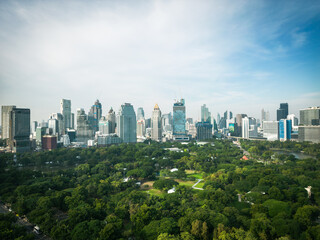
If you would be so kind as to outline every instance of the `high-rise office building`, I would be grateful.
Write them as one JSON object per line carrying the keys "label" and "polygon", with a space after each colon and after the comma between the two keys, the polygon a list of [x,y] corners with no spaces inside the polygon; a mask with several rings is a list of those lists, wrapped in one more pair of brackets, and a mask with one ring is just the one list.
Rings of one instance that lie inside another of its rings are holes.
{"label": "high-rise office building", "polygon": [[1,124],[2,132],[2,139],[9,139],[11,134],[10,134],[12,129],[11,118],[11,116],[12,110],[16,108],[16,106],[12,106],[14,105],[10,106],[2,106],[1,111],[1,120],[2,126]]}
{"label": "high-rise office building", "polygon": [[288,103],[280,103],[280,107],[277,111],[277,121],[280,121],[282,119],[286,119],[288,114]]}
{"label": "high-rise office building", "polygon": [[77,112],[77,142],[82,142],[86,144],[87,144],[88,140],[89,140],[93,139],[94,135],[93,129],[89,123],[87,114],[85,113],[84,109],[78,109]]}
{"label": "high-rise office building", "polygon": [[280,141],[284,141],[292,139],[291,138],[292,124],[291,120],[283,119],[282,118],[279,122],[279,137]]}
{"label": "high-rise office building", "polygon": [[7,143],[10,148],[13,152],[25,152],[30,150],[30,109],[18,108],[15,106],[2,106],[2,138],[7,139]]}
{"label": "high-rise office building", "polygon": [[181,100],[174,103],[173,108],[173,136],[175,140],[186,140],[186,112],[185,103],[184,99],[181,99]]}
{"label": "high-rise office building", "polygon": [[172,114],[170,113],[166,114],[163,114],[162,117],[162,124],[163,132],[172,132]]}
{"label": "high-rise office building", "polygon": [[302,125],[309,126],[314,125],[312,126],[320,125],[320,107],[309,107],[311,108],[301,109],[300,112],[300,124]]}
{"label": "high-rise office building", "polygon": [[133,107],[130,103],[126,103],[122,105],[121,104],[117,117],[117,133],[124,143],[134,143],[137,141],[136,132],[137,128],[136,126],[137,122],[136,119],[136,115]]}
{"label": "high-rise office building", "polygon": [[236,117],[236,122],[237,126],[235,130],[237,136],[242,137],[243,137],[242,134],[242,119],[248,116],[245,114],[237,114]]}
{"label": "high-rise office building", "polygon": [[60,104],[60,109],[62,116],[63,114],[64,126],[64,131],[68,128],[72,128],[75,126],[72,126],[72,121],[71,104],[71,100],[61,99]]}
{"label": "high-rise office building", "polygon": [[12,151],[15,152],[25,152],[30,150],[30,109],[18,108],[13,108],[10,113],[9,128],[9,145]]}
{"label": "high-rise office building", "polygon": [[156,104],[152,113],[151,126],[152,130],[151,135],[151,139],[157,141],[161,141],[162,137],[161,117],[161,112],[159,107],[158,104]]}
{"label": "high-rise office building", "polygon": [[201,106],[201,122],[207,122],[211,123],[211,112],[210,114],[208,107],[207,109],[206,104],[205,104]]}
{"label": "high-rise office building", "polygon": [[243,118],[242,119],[242,138],[254,138],[258,136],[257,131],[257,122],[255,118],[251,117],[245,117]]}
{"label": "high-rise office building", "polygon": [[142,107],[139,107],[137,110],[137,120],[140,120],[145,118],[144,111]]}
{"label": "high-rise office building", "polygon": [[[52,115],[48,121],[49,132],[51,135],[55,135],[58,136],[59,134],[59,129],[58,120],[54,118],[52,118]],[[57,137],[56,139],[58,139]]]}
{"label": "high-rise office building", "polygon": [[207,140],[212,138],[212,125],[211,123],[206,121],[204,121],[196,123],[197,138],[197,140]]}
{"label": "high-rise office building", "polygon": [[242,117],[242,123],[241,125],[242,129],[242,138],[248,139],[249,137],[249,119],[248,117],[244,117],[243,119]]}
{"label": "high-rise office building", "polygon": [[99,130],[99,121],[102,115],[102,106],[98,99],[97,99],[94,104],[91,108],[89,114],[90,118],[89,122],[91,123],[93,131],[95,132]]}
{"label": "high-rise office building", "polygon": [[138,138],[142,138],[145,137],[145,120],[143,119],[141,119],[137,121],[137,136]]}
{"label": "high-rise office building", "polygon": [[318,124],[317,126],[315,125],[312,126],[310,125],[306,126],[299,126],[298,129],[298,140],[301,142],[306,141],[316,143],[320,143],[320,127]]}
{"label": "high-rise office building", "polygon": [[109,131],[110,125],[109,127],[109,122],[106,117],[101,117],[99,123],[99,132],[102,134],[107,134],[111,133]]}
{"label": "high-rise office building", "polygon": [[34,134],[35,133],[38,126],[38,122],[37,121],[33,121],[32,124],[32,133]]}
{"label": "high-rise office building", "polygon": [[297,127],[299,125],[298,122],[298,118],[293,114],[289,114],[287,117],[288,120],[291,120],[292,124],[292,128]]}
{"label": "high-rise office building", "polygon": [[230,110],[229,112],[229,119],[232,119],[233,118],[233,114]]}
{"label": "high-rise office building", "polygon": [[116,125],[116,115],[113,109],[111,108],[108,113],[107,116],[107,120],[109,123],[109,134],[114,133],[115,133]]}
{"label": "high-rise office building", "polygon": [[[52,113],[52,114],[50,118],[56,119],[58,124],[58,126],[56,130],[57,134],[58,134],[58,138],[64,134],[65,134],[66,130],[65,132],[66,127],[65,129],[65,124],[63,116],[61,113]],[[49,126],[48,126],[49,128],[51,127]],[[49,125],[49,120],[48,123]]]}
{"label": "high-rise office building", "polygon": [[261,111],[261,124],[263,128],[263,122],[266,121],[270,121],[270,115],[269,111],[265,111],[263,108]]}
{"label": "high-rise office building", "polygon": [[217,115],[217,121],[216,122],[218,126],[221,120],[221,117],[219,113]]}
{"label": "high-rise office building", "polygon": [[277,121],[264,121],[263,126],[263,137],[270,141],[274,141],[279,139],[279,122]]}
{"label": "high-rise office building", "polygon": [[47,128],[48,127],[39,127],[41,126],[37,127],[36,132],[36,144],[41,147],[42,147],[42,137],[46,134]]}

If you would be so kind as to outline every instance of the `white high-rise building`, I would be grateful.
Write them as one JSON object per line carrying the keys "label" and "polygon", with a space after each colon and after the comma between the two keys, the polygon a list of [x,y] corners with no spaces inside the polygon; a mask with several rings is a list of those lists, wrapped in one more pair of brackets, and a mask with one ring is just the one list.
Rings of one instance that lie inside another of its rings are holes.
{"label": "white high-rise building", "polygon": [[249,137],[249,119],[248,117],[244,117],[243,119],[242,117],[242,138],[248,139]]}
{"label": "white high-rise building", "polygon": [[279,122],[277,121],[264,121],[263,128],[263,137],[270,141],[274,141],[279,139]]}
{"label": "white high-rise building", "polygon": [[133,107],[130,103],[126,103],[122,105],[121,104],[117,117],[117,135],[121,138],[124,143],[133,143],[137,142],[136,131],[136,123],[137,125],[136,119],[136,115]]}
{"label": "white high-rise building", "polygon": [[145,137],[145,120],[143,119],[139,119],[137,122],[137,136],[138,138],[142,138]]}
{"label": "white high-rise building", "polygon": [[72,128],[74,127],[72,123],[71,105],[71,100],[61,99],[60,104],[60,108],[62,116],[63,114],[64,124],[64,130],[66,130],[68,128]]}
{"label": "white high-rise building", "polygon": [[161,112],[158,105],[156,104],[152,113],[151,126],[152,130],[151,135],[151,139],[157,141],[161,141],[162,137],[161,117]]}

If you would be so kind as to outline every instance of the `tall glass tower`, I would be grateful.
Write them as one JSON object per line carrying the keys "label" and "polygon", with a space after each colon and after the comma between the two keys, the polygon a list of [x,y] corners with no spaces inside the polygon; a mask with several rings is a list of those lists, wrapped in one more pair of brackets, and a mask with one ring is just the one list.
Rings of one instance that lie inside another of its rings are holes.
{"label": "tall glass tower", "polygon": [[277,111],[277,121],[280,121],[282,119],[286,119],[288,115],[288,103],[280,103],[280,107]]}
{"label": "tall glass tower", "polygon": [[202,107],[201,105],[201,122],[207,122],[211,123],[211,112],[210,114],[208,107],[207,109],[206,105],[205,103]]}
{"label": "tall glass tower", "polygon": [[144,111],[142,107],[139,107],[137,110],[137,120],[140,120],[145,118],[144,113]]}
{"label": "tall glass tower", "polygon": [[182,99],[173,104],[173,135],[186,135],[186,112],[185,103],[184,99]]}
{"label": "tall glass tower", "polygon": [[98,131],[99,129],[99,121],[102,115],[102,106],[98,99],[96,100],[94,104],[94,106],[93,104],[90,110],[89,117],[92,127],[94,131]]}
{"label": "tall glass tower", "polygon": [[60,104],[60,108],[62,116],[63,115],[64,125],[65,131],[68,128],[73,128],[72,120],[71,107],[71,100],[61,99]]}
{"label": "tall glass tower", "polygon": [[135,143],[137,140],[136,135],[136,131],[137,127],[136,126],[137,122],[136,119],[136,115],[133,107],[130,103],[126,103],[122,105],[121,106],[117,116],[117,132],[118,136],[122,139],[124,143]]}

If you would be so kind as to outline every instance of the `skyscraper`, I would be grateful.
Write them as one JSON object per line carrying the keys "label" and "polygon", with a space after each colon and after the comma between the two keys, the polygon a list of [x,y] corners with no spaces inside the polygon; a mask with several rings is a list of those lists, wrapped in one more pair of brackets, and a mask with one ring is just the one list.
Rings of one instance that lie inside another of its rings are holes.
{"label": "skyscraper", "polygon": [[137,141],[136,134],[136,123],[137,125],[136,119],[136,115],[133,107],[130,103],[126,103],[122,105],[121,104],[117,117],[117,133],[124,143],[134,143]]}
{"label": "skyscraper", "polygon": [[292,139],[291,138],[292,123],[291,120],[283,119],[282,118],[279,122],[279,135],[280,141],[284,141]]}
{"label": "skyscraper", "polygon": [[4,135],[8,140],[8,144],[10,148],[13,152],[25,152],[30,150],[30,109],[18,108],[14,106],[3,106],[2,109],[3,113],[2,114],[2,119],[4,119]]}
{"label": "skyscraper", "polygon": [[137,120],[140,120],[145,118],[144,111],[142,107],[139,107],[137,110]]}
{"label": "skyscraper", "polygon": [[94,134],[93,130],[90,125],[88,121],[88,117],[83,108],[77,110],[77,142],[83,142],[87,145],[87,141],[93,138]]}
{"label": "skyscraper", "polygon": [[99,132],[102,134],[109,134],[109,123],[107,119],[105,118],[107,117],[101,117],[99,123]]}
{"label": "skyscraper", "polygon": [[279,139],[279,122],[277,121],[264,121],[263,126],[263,137],[270,141],[274,141]]}
{"label": "skyscraper", "polygon": [[248,139],[249,137],[249,119],[248,117],[244,117],[243,119],[242,117],[242,123],[241,125],[242,129],[242,138]]}
{"label": "skyscraper", "polygon": [[173,108],[173,135],[174,139],[179,140],[185,140],[186,136],[186,128],[185,130],[186,124],[186,114],[185,103],[184,99],[181,99],[181,100],[174,103]]}
{"label": "skyscraper", "polygon": [[102,115],[102,106],[98,99],[97,99],[94,104],[91,108],[89,114],[90,118],[89,122],[91,123],[93,131],[95,132],[99,130],[99,121]]}
{"label": "skyscraper", "polygon": [[63,114],[64,124],[64,130],[66,130],[68,128],[72,128],[75,126],[72,126],[72,122],[71,105],[71,100],[62,99],[60,102],[60,109],[62,116]]}
{"label": "skyscraper", "polygon": [[151,135],[151,139],[157,141],[161,141],[162,137],[161,117],[161,112],[159,108],[158,104],[156,104],[152,113],[151,126],[152,130]]}
{"label": "skyscraper", "polygon": [[[66,129],[65,126],[63,115],[60,113],[52,113],[51,118],[56,119],[58,124],[58,129],[57,127],[56,131],[59,137],[58,138],[64,134],[65,134],[66,131],[64,130]],[[49,127],[50,129],[50,126]]]}
{"label": "skyscraper", "polygon": [[16,106],[12,106],[14,105],[10,106],[2,106],[1,111],[1,120],[2,126],[1,124],[2,132],[2,139],[9,139],[10,137],[11,130],[12,128],[12,124],[10,123],[11,119],[11,113],[14,108],[16,108]]}
{"label": "skyscraper", "polygon": [[301,109],[300,112],[300,124],[303,125],[307,126],[314,125],[320,125],[320,107],[309,107],[311,108]]}
{"label": "skyscraper", "polygon": [[211,112],[210,114],[208,107],[207,109],[206,104],[205,104],[201,106],[201,121],[203,122],[207,122],[211,123]]}
{"label": "skyscraper", "polygon": [[137,121],[137,136],[138,138],[142,138],[145,137],[145,120],[143,119],[141,119]]}
{"label": "skyscraper", "polygon": [[109,111],[107,115],[107,119],[109,126],[109,134],[114,133],[115,133],[116,123],[116,116],[114,111],[111,106],[111,109]]}
{"label": "skyscraper", "polygon": [[245,114],[237,114],[236,117],[236,125],[237,123],[236,131],[236,135],[241,137],[242,136],[243,138],[242,133],[242,119],[248,116]]}
{"label": "skyscraper", "polygon": [[198,140],[204,140],[211,139],[212,137],[212,124],[210,122],[204,121],[205,122],[200,122],[196,123],[197,139]]}
{"label": "skyscraper", "polygon": [[[59,133],[59,129],[58,120],[54,118],[53,119],[52,115],[48,121],[49,133],[53,135],[57,135],[58,137]],[[57,137],[56,139],[58,139]]]}
{"label": "skyscraper", "polygon": [[280,121],[282,119],[286,119],[288,114],[288,103],[280,103],[280,107],[277,111],[277,121]]}

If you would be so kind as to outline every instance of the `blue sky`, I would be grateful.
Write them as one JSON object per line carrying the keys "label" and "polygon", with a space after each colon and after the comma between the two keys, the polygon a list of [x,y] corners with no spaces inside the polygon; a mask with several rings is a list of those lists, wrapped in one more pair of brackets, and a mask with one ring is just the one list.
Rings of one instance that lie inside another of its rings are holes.
{"label": "blue sky", "polygon": [[273,120],[280,102],[289,102],[289,112],[298,115],[301,108],[320,105],[320,1],[196,1],[0,1],[0,105],[13,105],[30,108],[33,120],[47,119],[51,113],[59,111],[59,102],[61,98],[71,99],[73,111],[81,107],[87,111],[97,98],[102,102],[104,114],[111,106],[117,111],[122,103],[131,102],[136,108],[143,106],[148,116],[157,102],[163,113],[172,111],[173,100],[182,97],[186,99],[187,116],[197,119],[200,115],[200,106],[205,103],[214,115],[230,110],[234,113],[246,113],[250,116],[260,118],[261,109],[269,110]]}

